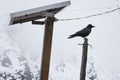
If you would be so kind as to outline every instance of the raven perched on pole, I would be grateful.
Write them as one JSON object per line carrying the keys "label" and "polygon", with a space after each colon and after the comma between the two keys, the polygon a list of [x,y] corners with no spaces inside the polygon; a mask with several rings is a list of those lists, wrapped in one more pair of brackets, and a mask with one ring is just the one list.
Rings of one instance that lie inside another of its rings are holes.
{"label": "raven perched on pole", "polygon": [[80,36],[80,37],[84,38],[88,36],[90,33],[92,28],[96,27],[91,24],[88,25],[88,26],[81,30],[77,32],[76,33],[69,36],[68,39]]}

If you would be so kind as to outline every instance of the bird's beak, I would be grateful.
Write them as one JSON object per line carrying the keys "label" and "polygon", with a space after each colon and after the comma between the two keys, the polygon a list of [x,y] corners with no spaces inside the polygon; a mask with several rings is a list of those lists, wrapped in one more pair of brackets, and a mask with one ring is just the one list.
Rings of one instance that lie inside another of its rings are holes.
{"label": "bird's beak", "polygon": [[91,27],[94,28],[95,28],[95,26]]}

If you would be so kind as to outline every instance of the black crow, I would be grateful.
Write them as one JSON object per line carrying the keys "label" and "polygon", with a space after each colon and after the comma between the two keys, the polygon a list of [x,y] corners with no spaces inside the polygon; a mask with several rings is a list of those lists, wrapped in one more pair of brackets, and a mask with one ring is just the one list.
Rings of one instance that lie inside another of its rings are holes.
{"label": "black crow", "polygon": [[80,36],[80,37],[84,38],[87,37],[90,33],[92,28],[94,27],[96,27],[91,24],[88,25],[88,26],[81,30],[72,35],[69,36],[68,39]]}

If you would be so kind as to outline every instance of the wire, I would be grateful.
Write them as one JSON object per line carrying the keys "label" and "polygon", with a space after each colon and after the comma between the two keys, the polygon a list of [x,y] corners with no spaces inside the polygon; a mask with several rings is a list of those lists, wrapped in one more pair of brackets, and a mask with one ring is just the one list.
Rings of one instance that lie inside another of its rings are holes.
{"label": "wire", "polygon": [[[93,8],[81,9],[76,8],[74,9],[75,8],[71,9],[75,12],[78,12],[83,11],[81,12],[86,11],[91,11],[96,10],[94,11],[99,10],[106,10],[110,9],[108,10],[115,8],[116,8],[116,5],[114,6],[100,7]],[[65,11],[63,12],[67,12],[69,11]],[[117,7],[117,8],[118,8],[119,7]]]}
{"label": "wire", "polygon": [[[116,0],[117,4],[117,8],[119,8],[119,2],[120,1]],[[120,9],[119,11],[119,16],[120,14]]]}
{"label": "wire", "polygon": [[89,15],[84,17],[74,18],[63,19],[59,19],[56,21],[64,21],[75,20],[84,19],[92,17],[98,16],[110,13],[114,12],[118,10],[120,10],[120,7],[119,7],[115,8],[115,9],[104,12],[95,14]]}

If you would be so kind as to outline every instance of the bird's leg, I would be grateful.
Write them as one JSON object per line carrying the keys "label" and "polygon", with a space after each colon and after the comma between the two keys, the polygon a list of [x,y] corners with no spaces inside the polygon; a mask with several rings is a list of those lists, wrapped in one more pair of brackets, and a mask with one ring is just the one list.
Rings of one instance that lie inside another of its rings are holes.
{"label": "bird's leg", "polygon": [[84,40],[87,41],[89,40],[85,37]]}
{"label": "bird's leg", "polygon": [[[86,41],[88,41],[88,39],[86,38],[82,38]],[[77,44],[80,45],[84,45],[82,44]]]}

